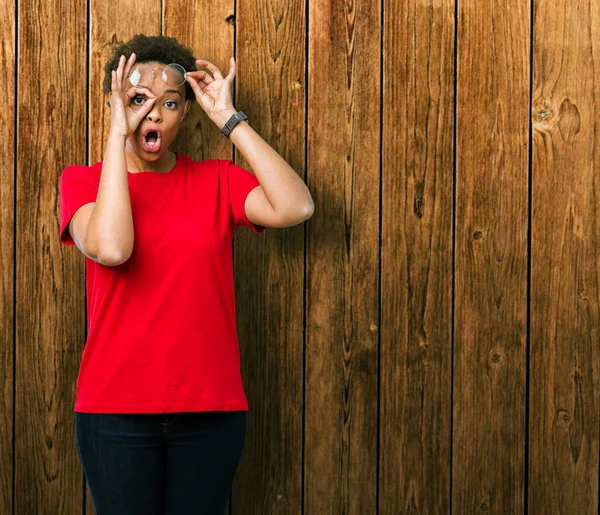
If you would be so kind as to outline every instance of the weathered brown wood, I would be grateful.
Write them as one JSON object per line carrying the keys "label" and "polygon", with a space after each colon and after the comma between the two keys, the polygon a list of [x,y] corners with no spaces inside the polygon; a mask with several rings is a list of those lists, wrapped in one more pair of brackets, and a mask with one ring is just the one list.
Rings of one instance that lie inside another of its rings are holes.
{"label": "weathered brown wood", "polygon": [[[192,49],[196,59],[206,59],[219,67],[225,76],[228,72],[228,60],[233,55],[234,39],[234,2],[230,0],[222,0],[211,2],[191,2],[183,0],[163,0],[163,35],[177,38],[180,43]],[[207,159],[232,159],[232,146],[221,134],[217,127],[207,116],[198,104],[194,102],[172,145],[171,150],[183,153],[199,161]],[[194,19],[203,21],[200,23],[189,23]],[[230,513],[230,501],[225,512]]]}
{"label": "weathered brown wood", "polygon": [[[166,36],[175,37],[182,44],[192,49],[197,59],[205,59],[219,66],[225,77],[229,71],[229,58],[234,55],[234,17],[235,7],[234,0],[220,0],[208,2],[192,2],[181,0],[163,0],[164,12],[163,32]],[[232,145],[222,135],[216,126],[207,116],[198,104],[194,102],[191,109],[183,123],[171,149],[186,154],[197,160],[212,159],[232,159]]]}
{"label": "weathered brown wood", "polygon": [[[236,297],[243,378],[251,407],[246,444],[229,508],[233,514],[349,514],[450,513],[480,513],[598,513],[600,262],[598,120],[600,2],[557,0],[535,2],[534,61],[530,62],[529,2],[390,1],[381,19],[381,4],[315,0],[307,3],[223,0],[203,3],[166,0],[141,4],[126,1],[90,3],[91,27],[82,2],[23,0],[0,5],[2,85],[6,94],[0,109],[0,268],[2,275],[0,294],[0,513],[76,514],[94,511],[76,451],[73,428],[76,380],[85,338],[84,258],[76,248],[67,248],[58,241],[59,176],[64,167],[75,164],[102,160],[111,115],[100,87],[111,48],[137,33],[158,34],[162,30],[225,70],[235,48],[238,67],[235,106],[248,114],[252,126],[306,179],[317,206],[308,224],[258,235],[243,227],[235,238]],[[172,148],[198,159],[231,158],[249,167],[196,104]],[[533,124],[532,192],[528,191],[529,123]],[[527,329],[530,314],[530,399],[526,399]],[[454,103],[457,107],[456,188],[453,199]],[[530,306],[527,312],[527,259],[531,261]],[[458,41],[454,41],[454,5],[459,5]],[[527,255],[528,209],[531,216],[531,256]],[[456,240],[452,242],[453,201],[456,207]],[[19,94],[14,97],[16,56]],[[459,98],[453,98],[456,72]]]}
{"label": "weathered brown wood", "polygon": [[59,178],[64,166],[85,160],[86,112],[85,78],[86,70],[86,5],[80,2],[21,0],[18,4],[18,114],[16,204],[16,307],[15,330],[16,335],[15,430],[15,497],[13,513],[44,513],[71,514],[81,511],[82,481],[73,434],[75,387],[84,327],[83,267],[77,264],[81,257],[61,244],[57,235],[59,211]]}
{"label": "weathered brown wood", "polygon": [[309,27],[308,183],[315,200],[315,212],[308,225],[307,258],[306,374],[305,475],[305,511],[310,514],[375,513],[377,498],[377,475],[379,299],[380,95],[381,7],[379,1],[354,3],[318,0],[310,2]]}
{"label": "weathered brown wood", "polygon": [[535,2],[533,121],[534,150],[533,157],[531,329],[531,405],[529,479],[529,514],[561,513],[598,514],[599,364],[599,340],[600,202],[600,134],[599,130],[600,46],[597,35],[600,28],[600,4],[591,0],[572,2],[565,0]]}
{"label": "weathered brown wood", "polygon": [[529,4],[515,0],[505,2],[459,3],[456,209],[455,314],[453,436],[453,511],[460,513],[484,512],[493,514],[524,513],[525,390],[527,327],[527,282],[529,78]]}
{"label": "weathered brown wood", "polygon": [[13,430],[13,409],[14,405],[13,368],[15,360],[14,347],[14,240],[15,206],[14,202],[15,160],[15,106],[16,98],[13,98],[15,87],[15,51],[16,43],[15,20],[15,1],[5,1],[0,4],[0,32],[1,38],[0,69],[6,71],[0,75],[0,90],[4,92],[0,100],[0,163],[0,226],[0,268],[1,272],[0,283],[0,375],[3,385],[0,395],[0,513],[12,513],[13,493],[13,443],[15,436]]}
{"label": "weathered brown wood", "polygon": [[452,220],[454,89],[454,1],[436,0],[426,7],[413,0],[407,3],[397,0],[386,4],[384,48],[384,89],[382,205],[381,358],[380,474],[379,505],[380,514],[421,513],[442,514],[450,512],[450,493],[452,321]]}
{"label": "weathered brown wood", "polygon": [[90,104],[89,108],[90,116],[90,139],[89,144],[90,152],[89,165],[102,160],[110,126],[110,108],[107,104],[107,100],[102,91],[102,82],[104,78],[104,67],[111,54],[114,47],[139,33],[147,35],[159,35],[161,26],[161,0],[153,0],[142,2],[133,2],[125,0],[106,1],[100,0],[90,0],[91,32],[90,86]]}
{"label": "weathered brown wood", "polygon": [[[238,316],[238,332],[241,350],[242,370],[250,407],[246,447],[235,482],[232,498],[233,512],[240,515],[267,514],[293,515],[302,513],[302,428],[304,268],[304,246],[305,224],[289,228],[268,230],[260,236],[245,228],[240,228],[235,237],[234,250],[235,282]],[[305,179],[305,38],[306,24],[304,3],[298,0],[282,3],[265,1],[241,0],[237,3],[237,69],[235,107],[247,114],[254,129]],[[248,170],[249,165],[240,152],[235,150],[235,162]]]}
{"label": "weathered brown wood", "polygon": [[[91,29],[90,88],[89,96],[90,100],[89,141],[90,154],[88,165],[102,160],[110,126],[110,108],[107,104],[107,100],[102,91],[102,82],[104,78],[104,67],[111,54],[114,47],[139,33],[147,35],[159,35],[161,23],[161,0],[153,0],[141,3],[122,0],[107,2],[100,0],[90,0]],[[90,488],[86,483],[86,513],[95,514]]]}

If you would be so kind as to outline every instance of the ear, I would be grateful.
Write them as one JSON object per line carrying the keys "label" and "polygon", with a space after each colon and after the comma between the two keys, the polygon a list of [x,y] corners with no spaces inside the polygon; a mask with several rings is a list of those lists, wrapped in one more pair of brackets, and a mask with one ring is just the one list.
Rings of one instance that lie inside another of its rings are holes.
{"label": "ear", "polygon": [[180,120],[180,122],[182,122],[186,116],[189,111],[191,107],[192,102],[191,99],[189,99],[185,101],[184,111],[182,116]]}

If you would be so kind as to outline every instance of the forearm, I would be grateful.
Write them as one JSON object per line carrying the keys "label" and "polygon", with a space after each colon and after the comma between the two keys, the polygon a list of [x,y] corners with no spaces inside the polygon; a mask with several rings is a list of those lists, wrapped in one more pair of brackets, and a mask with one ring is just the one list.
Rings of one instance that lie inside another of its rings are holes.
{"label": "forearm", "polygon": [[124,261],[130,257],[133,247],[134,235],[132,215],[128,184],[127,165],[125,154],[125,137],[109,135],[104,155],[96,204],[89,220],[86,236],[86,244],[105,262]]}
{"label": "forearm", "polygon": [[[293,168],[246,122],[240,122],[231,132],[230,139],[246,160],[257,178],[269,202],[275,211],[282,213],[292,211],[301,217],[315,208],[309,191],[305,184]],[[220,130],[235,111],[225,112],[214,120]]]}

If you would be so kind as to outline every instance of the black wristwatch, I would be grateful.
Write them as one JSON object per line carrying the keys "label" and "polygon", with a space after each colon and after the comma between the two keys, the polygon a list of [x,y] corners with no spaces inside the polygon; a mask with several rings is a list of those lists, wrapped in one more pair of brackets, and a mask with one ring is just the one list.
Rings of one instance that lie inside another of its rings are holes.
{"label": "black wristwatch", "polygon": [[231,132],[236,125],[242,121],[247,121],[248,118],[243,112],[239,111],[232,115],[229,119],[224,126],[221,131],[225,137],[229,138]]}

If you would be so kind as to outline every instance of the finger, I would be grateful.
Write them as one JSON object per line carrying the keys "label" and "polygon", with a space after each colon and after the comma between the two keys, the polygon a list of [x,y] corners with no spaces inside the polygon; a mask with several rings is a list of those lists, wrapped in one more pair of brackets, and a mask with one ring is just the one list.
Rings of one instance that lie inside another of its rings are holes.
{"label": "finger", "polygon": [[152,108],[154,103],[156,99],[148,99],[143,105],[139,106],[130,104],[130,105],[126,106],[130,113],[130,116],[133,116],[138,122],[146,116]]}
{"label": "finger", "polygon": [[129,78],[130,71],[134,63],[135,63],[136,57],[135,53],[132,53],[128,61],[127,62],[124,72],[124,77]]}
{"label": "finger", "polygon": [[200,80],[196,80],[188,75],[187,79],[186,79],[191,86],[197,98],[201,98],[206,94],[205,91],[207,85],[204,81]]}
{"label": "finger", "polygon": [[236,69],[236,65],[235,61],[233,57],[231,57],[230,60],[230,69],[229,73],[225,79],[231,81],[235,77]]}
{"label": "finger", "polygon": [[117,72],[114,70],[112,70],[111,89],[114,94],[118,97],[120,93],[118,86]]}
{"label": "finger", "polygon": [[126,95],[131,99],[137,95],[139,94],[145,96],[149,98],[156,98],[156,94],[155,96],[149,89],[146,88],[132,87],[126,91]]}
{"label": "finger", "polygon": [[211,75],[204,71],[195,71],[191,72],[187,72],[187,75],[192,77],[197,80],[201,80],[205,82],[207,84],[211,84],[209,83],[214,82],[214,80]]}
{"label": "finger", "polygon": [[[191,86],[193,90],[196,94],[201,94],[205,84],[203,80],[197,79],[196,79],[188,74],[188,75],[186,79]],[[201,87],[200,85],[201,81],[204,85]]]}
{"label": "finger", "polygon": [[209,70],[217,80],[221,80],[224,78],[223,77],[219,69],[213,64],[205,60],[196,60],[196,62],[202,64],[207,68],[209,69]]}
{"label": "finger", "polygon": [[125,56],[121,55],[118,66],[117,71],[117,85],[120,91],[121,89],[122,91],[122,81],[123,67]]}
{"label": "finger", "polygon": [[138,111],[140,117],[144,117],[151,110],[153,105],[156,100],[156,98],[150,98],[144,103]]}

